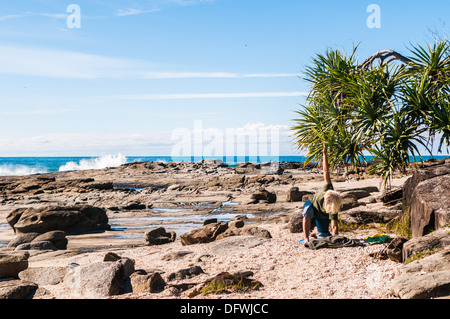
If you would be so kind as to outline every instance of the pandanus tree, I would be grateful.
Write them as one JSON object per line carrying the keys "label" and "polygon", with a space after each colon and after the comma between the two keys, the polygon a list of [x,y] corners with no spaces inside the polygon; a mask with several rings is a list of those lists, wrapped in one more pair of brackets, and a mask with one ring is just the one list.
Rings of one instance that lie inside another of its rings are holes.
{"label": "pandanus tree", "polygon": [[[377,52],[359,64],[355,56],[358,47],[354,47],[350,55],[334,50],[327,50],[325,54],[318,54],[305,71],[305,79],[311,86],[305,105],[297,112],[298,118],[294,119],[295,124],[292,128],[298,148],[308,152],[306,163],[313,160],[321,160],[323,142],[328,146],[328,157],[332,168],[342,165],[357,168],[362,160],[365,160],[364,154],[374,155],[377,160],[370,173],[381,172],[385,187],[388,186],[395,170],[405,171],[409,164],[410,157],[418,156],[421,160],[420,146],[431,153],[428,147],[435,137],[439,137],[439,153],[444,143],[448,150],[450,138],[450,115],[449,100],[450,58],[448,41],[442,41],[425,49],[419,46],[413,48],[411,57],[406,57],[392,50],[385,50]],[[428,140],[424,137],[428,132]]]}

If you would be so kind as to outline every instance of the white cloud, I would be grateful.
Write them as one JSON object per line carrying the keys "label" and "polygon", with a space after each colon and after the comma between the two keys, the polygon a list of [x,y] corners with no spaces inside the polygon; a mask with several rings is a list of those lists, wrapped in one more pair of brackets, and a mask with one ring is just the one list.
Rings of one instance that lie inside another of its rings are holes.
{"label": "white cloud", "polygon": [[168,94],[152,94],[130,95],[122,95],[112,96],[110,97],[128,100],[156,100],[179,99],[201,99],[224,98],[254,98],[267,97],[265,98],[274,97],[287,97],[306,96],[308,92],[295,91],[291,92],[259,92],[237,93],[204,93]]}
{"label": "white cloud", "polygon": [[21,18],[26,16],[26,14],[8,14],[10,15],[0,16],[0,21],[2,21],[10,19]]}
{"label": "white cloud", "polygon": [[[67,19],[67,18],[69,15],[65,13],[35,13],[35,15],[56,19]],[[32,14],[34,13],[29,13]]]}
{"label": "white cloud", "polygon": [[79,110],[69,109],[35,109],[33,110],[13,111],[6,111],[2,112],[2,114],[7,115],[43,115],[62,114],[69,114],[80,113],[80,111]]}
{"label": "white cloud", "polygon": [[[158,132],[143,134],[127,134],[75,133],[58,133],[20,137],[0,136],[0,146],[3,156],[97,156],[105,154],[115,154],[120,153],[130,155],[165,155],[169,156],[175,147],[180,145],[180,139],[172,134],[181,131],[189,141],[193,143],[194,132],[198,133],[199,127],[193,127],[179,128],[166,132]],[[230,131],[236,138],[236,145],[240,143],[239,138],[243,136],[254,137],[255,135],[265,138],[262,143],[260,138],[257,143],[260,144],[277,142],[281,155],[292,149],[291,134],[287,125],[268,125],[261,123],[249,123],[241,127],[222,129],[218,129],[210,127],[199,128],[204,140],[204,151],[216,147],[215,143],[223,141],[210,142],[208,138],[213,134],[221,133],[225,139]],[[184,154],[188,156],[193,154]]]}
{"label": "white cloud", "polygon": [[297,76],[296,74],[282,73],[257,73],[247,74],[224,72],[166,72],[156,71],[157,65],[149,62],[122,58],[115,58],[70,51],[54,50],[34,48],[19,47],[0,45],[0,73],[54,78],[79,79],[92,79],[105,78],[109,79],[120,78],[149,79],[205,78],[250,78],[273,77],[286,77]]}
{"label": "white cloud", "polygon": [[158,12],[162,10],[160,9],[155,9],[145,10],[129,8],[129,9],[124,10],[120,9],[118,11],[115,15],[121,17],[125,16],[138,15],[142,14]]}
{"label": "white cloud", "polygon": [[145,71],[141,71],[140,76],[145,79],[171,79],[194,78],[271,78],[288,77],[292,77],[299,76],[299,74],[287,73],[255,73],[247,74],[241,73],[219,72],[161,72]]}
{"label": "white cloud", "polygon": [[111,78],[123,76],[130,76],[130,70],[136,69],[138,64],[134,61],[106,57],[74,52],[6,46],[0,46],[0,73],[56,78],[68,78],[83,79],[106,78]]}
{"label": "white cloud", "polygon": [[168,3],[173,4],[184,6],[195,5],[208,3],[212,3],[215,1],[213,0],[165,0],[164,2]]}

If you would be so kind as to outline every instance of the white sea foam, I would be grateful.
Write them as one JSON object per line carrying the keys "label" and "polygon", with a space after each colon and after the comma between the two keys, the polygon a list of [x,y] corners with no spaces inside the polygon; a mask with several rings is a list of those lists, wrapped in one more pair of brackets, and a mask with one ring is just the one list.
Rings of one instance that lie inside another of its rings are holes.
{"label": "white sea foam", "polygon": [[109,167],[116,167],[126,163],[127,161],[127,157],[120,153],[116,155],[108,155],[90,159],[83,159],[79,161],[79,163],[71,161],[63,165],[59,168],[59,171],[87,170],[92,169],[101,169]]}
{"label": "white sea foam", "polygon": [[44,173],[48,172],[44,169],[20,164],[2,164],[4,165],[0,165],[0,176],[22,176],[34,174]]}

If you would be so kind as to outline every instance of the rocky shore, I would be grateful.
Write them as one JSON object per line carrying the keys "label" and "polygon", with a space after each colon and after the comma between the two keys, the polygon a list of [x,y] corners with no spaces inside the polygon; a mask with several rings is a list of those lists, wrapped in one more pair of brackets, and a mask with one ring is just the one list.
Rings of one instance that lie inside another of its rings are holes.
{"label": "rocky shore", "polygon": [[[64,172],[16,177],[0,177],[0,298],[70,299],[77,298],[278,298],[286,299],[307,298],[441,298],[450,295],[450,237],[448,225],[450,221],[450,164],[443,161],[429,162],[422,168],[412,170],[405,176],[397,176],[392,182],[393,189],[388,192],[379,189],[379,179],[350,174],[346,176],[336,173],[332,178],[335,189],[342,193],[344,201],[339,221],[350,230],[342,230],[340,235],[362,242],[361,246],[312,250],[304,247],[300,242],[302,229],[300,210],[304,202],[323,186],[321,171],[313,166],[303,167],[300,163],[241,164],[234,168],[213,159],[194,163],[136,162],[108,169]],[[370,245],[364,240],[379,233],[381,226],[400,220],[405,213],[411,216],[413,239],[402,238],[394,233],[386,233],[392,241]]]}

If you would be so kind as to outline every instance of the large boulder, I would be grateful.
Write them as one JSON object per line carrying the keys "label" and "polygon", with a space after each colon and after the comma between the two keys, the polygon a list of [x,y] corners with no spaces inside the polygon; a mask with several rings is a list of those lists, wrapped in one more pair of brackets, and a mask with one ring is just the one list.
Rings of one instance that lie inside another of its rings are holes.
{"label": "large boulder", "polygon": [[446,175],[438,176],[419,183],[413,191],[410,203],[411,229],[413,237],[417,237],[422,236],[431,231],[444,226],[450,223],[450,174]]}
{"label": "large boulder", "polygon": [[406,180],[403,186],[403,193],[402,206],[411,215],[411,228],[413,237],[420,237],[431,231],[450,223],[450,178],[450,162],[445,164],[424,168],[416,169],[408,180]]}
{"label": "large boulder", "polygon": [[411,256],[420,253],[425,253],[440,250],[450,246],[450,230],[447,226],[447,228],[443,228],[421,237],[416,237],[411,239],[404,244],[402,253],[404,261]]}
{"label": "large boulder", "polygon": [[22,271],[28,268],[28,263],[29,253],[25,252],[26,253],[18,252],[2,252],[0,255],[0,278],[7,278],[9,277],[14,278],[18,278],[18,274]]}
{"label": "large boulder", "polygon": [[13,249],[20,245],[25,243],[29,243],[41,234],[37,233],[30,232],[30,233],[19,234],[17,235],[12,239],[8,242],[7,247],[9,249]]}
{"label": "large boulder", "polygon": [[113,295],[117,295],[123,292],[125,280],[127,279],[124,267],[124,263],[121,260],[113,262],[97,262],[80,266],[76,266],[69,270],[63,280],[66,288],[71,296],[74,298],[97,299],[103,299]]}
{"label": "large boulder", "polygon": [[95,230],[106,230],[111,228],[108,222],[108,218],[104,209],[87,205],[76,205],[74,206],[47,206],[36,208],[19,208],[14,210],[6,218],[8,223],[13,229],[16,234],[27,233],[31,232],[40,233],[56,230],[62,230],[68,233],[80,233]]}
{"label": "large boulder", "polygon": [[26,299],[31,295],[38,289],[38,285],[34,283],[15,279],[15,280],[0,281],[0,300],[5,299]]}
{"label": "large boulder", "polygon": [[386,223],[402,215],[402,211],[399,207],[393,206],[391,207],[385,206],[381,203],[371,203],[346,210],[339,213],[340,219],[344,224],[355,224],[360,225],[374,223]]}
{"label": "large boulder", "polygon": [[395,277],[392,283],[392,294],[402,299],[416,299],[433,298],[442,296],[446,296],[450,294],[450,249],[446,249],[432,255],[410,263],[399,268],[399,272]]}
{"label": "large boulder", "polygon": [[341,197],[342,197],[341,211],[345,211],[359,206],[360,204],[358,201],[358,199],[354,194],[350,193],[343,193]]}
{"label": "large boulder", "polygon": [[201,243],[208,243],[214,241],[218,235],[222,233],[228,229],[228,224],[225,222],[218,222],[216,223],[211,223],[203,226],[199,228],[193,230],[180,236],[180,238],[182,245],[189,245]]}
{"label": "large boulder", "polygon": [[55,285],[61,282],[64,277],[66,273],[66,267],[60,267],[57,266],[53,267],[31,267],[24,270],[20,272],[18,276],[21,280],[34,283],[38,285]]}
{"label": "large boulder", "polygon": [[350,189],[343,190],[341,194],[343,195],[343,196],[347,194],[352,195],[358,200],[363,198],[368,197],[372,195],[372,193],[378,193],[379,191],[378,187],[374,186],[365,186],[367,187],[362,187],[358,188]]}
{"label": "large boulder", "polygon": [[450,163],[446,163],[444,164],[425,168],[421,168],[414,170],[412,176],[405,181],[402,188],[403,198],[402,197],[403,203],[403,207],[409,207],[411,203],[412,195],[417,185],[421,182],[428,179],[436,177],[450,174]]}
{"label": "large boulder", "polygon": [[8,243],[8,248],[13,248],[16,250],[28,250],[32,249],[37,250],[65,250],[67,247],[68,241],[66,237],[66,232],[59,230],[55,230],[43,234],[35,233],[30,233],[20,234],[16,236]]}
{"label": "large boulder", "polygon": [[216,239],[217,240],[232,236],[253,236],[271,239],[272,237],[269,231],[265,229],[255,226],[245,226],[240,228],[236,227],[230,227],[222,233],[217,236]]}

